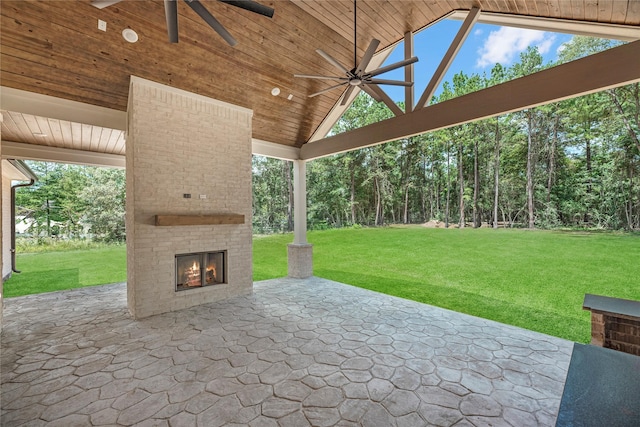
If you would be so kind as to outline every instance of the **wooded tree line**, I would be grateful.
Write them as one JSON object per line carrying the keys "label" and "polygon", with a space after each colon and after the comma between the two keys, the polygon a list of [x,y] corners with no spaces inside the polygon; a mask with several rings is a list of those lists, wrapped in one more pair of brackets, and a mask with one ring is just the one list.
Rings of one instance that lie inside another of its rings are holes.
{"label": "wooded tree line", "polygon": [[[309,162],[307,166],[308,220],[310,228],[441,221],[444,225],[526,227],[532,228],[577,227],[640,230],[640,84],[631,85],[480,121]],[[254,233],[292,230],[292,163],[254,156]],[[532,47],[521,54],[518,62],[507,68],[497,64],[488,75],[457,73],[432,102],[439,102],[542,70],[557,63],[545,63],[537,49]],[[333,133],[343,132],[391,117],[391,111],[362,93],[334,127]],[[615,41],[575,36],[560,53],[558,63],[566,62],[612,47]]]}
{"label": "wooded tree line", "polygon": [[16,217],[30,225],[27,234],[34,237],[86,238],[106,242],[123,242],[125,238],[125,171],[120,169],[111,169],[45,162],[28,162],[29,167],[34,171],[38,179],[33,186],[19,188],[16,192]]}

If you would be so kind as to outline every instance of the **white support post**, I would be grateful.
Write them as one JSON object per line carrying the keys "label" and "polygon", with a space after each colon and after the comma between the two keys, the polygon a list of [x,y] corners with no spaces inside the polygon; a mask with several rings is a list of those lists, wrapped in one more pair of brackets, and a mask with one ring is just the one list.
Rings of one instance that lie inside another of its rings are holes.
{"label": "white support post", "polygon": [[294,180],[293,184],[294,194],[294,244],[306,244],[307,240],[306,235],[307,231],[306,214],[306,162],[302,160],[293,160],[293,170]]}
{"label": "white support post", "polygon": [[288,276],[294,278],[306,278],[312,276],[313,272],[312,245],[307,242],[307,225],[306,196],[306,162],[303,160],[294,160],[293,182],[294,196],[294,242],[288,246]]}

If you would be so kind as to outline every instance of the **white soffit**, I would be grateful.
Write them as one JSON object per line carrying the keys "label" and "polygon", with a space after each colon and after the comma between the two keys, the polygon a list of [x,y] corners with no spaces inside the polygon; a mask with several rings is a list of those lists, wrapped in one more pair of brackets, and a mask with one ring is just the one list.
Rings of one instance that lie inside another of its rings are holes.
{"label": "white soffit", "polygon": [[120,155],[94,152],[29,144],[6,141],[2,141],[2,159],[8,159],[9,158],[40,161],[65,163],[116,168],[125,168],[125,155]]}
{"label": "white soffit", "polygon": [[[640,27],[635,26],[611,24],[537,17],[487,12],[482,11],[477,23],[497,25],[563,33],[628,41],[634,41],[640,39]],[[459,10],[451,13],[445,18],[459,20],[464,20],[469,12],[465,10]]]}

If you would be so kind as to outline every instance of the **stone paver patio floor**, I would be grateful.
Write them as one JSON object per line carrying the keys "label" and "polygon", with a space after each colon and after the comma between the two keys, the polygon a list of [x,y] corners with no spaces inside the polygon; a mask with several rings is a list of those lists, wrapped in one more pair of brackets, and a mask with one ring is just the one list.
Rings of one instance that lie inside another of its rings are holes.
{"label": "stone paver patio floor", "polygon": [[425,426],[554,426],[572,349],[569,341],[317,278],[304,280],[280,279],[254,283],[254,294],[136,321],[131,319],[126,308],[126,284],[115,284],[6,300],[2,335],[1,384],[2,426],[95,426],[106,425],[174,426]]}

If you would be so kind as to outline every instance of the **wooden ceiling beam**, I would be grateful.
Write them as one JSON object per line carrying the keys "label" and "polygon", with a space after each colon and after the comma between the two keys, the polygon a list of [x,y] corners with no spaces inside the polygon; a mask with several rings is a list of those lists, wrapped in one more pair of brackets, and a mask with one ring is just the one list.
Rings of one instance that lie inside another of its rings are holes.
{"label": "wooden ceiling beam", "polygon": [[301,149],[301,159],[308,160],[375,145],[407,137],[546,104],[640,81],[640,40],[523,77],[443,102],[403,115],[311,143],[305,144]]}

